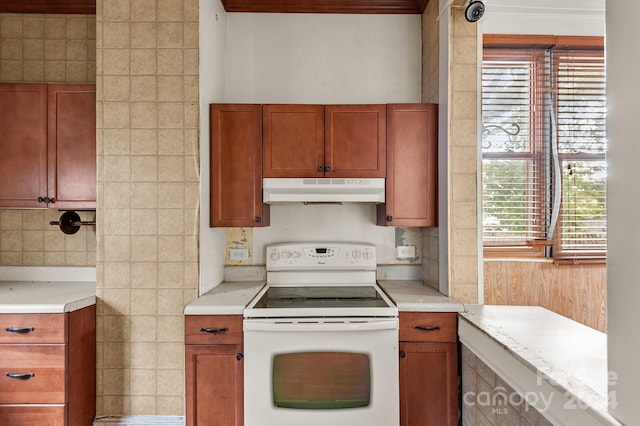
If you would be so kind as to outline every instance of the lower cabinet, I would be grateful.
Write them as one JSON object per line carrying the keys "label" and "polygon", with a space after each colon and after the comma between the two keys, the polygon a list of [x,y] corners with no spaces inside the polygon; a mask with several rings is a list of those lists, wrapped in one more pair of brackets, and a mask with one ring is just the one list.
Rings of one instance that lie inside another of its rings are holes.
{"label": "lower cabinet", "polygon": [[243,426],[243,364],[242,315],[187,315],[185,319],[186,414],[186,426]]}
{"label": "lower cabinet", "polygon": [[95,416],[96,380],[96,337],[95,304],[73,312],[57,314],[0,314],[0,425],[25,426],[87,426],[92,424]]}
{"label": "lower cabinet", "polygon": [[[436,313],[400,312],[400,426],[445,426],[458,424],[457,313]],[[185,320],[186,413],[186,426],[243,426],[243,340],[241,315],[186,315]]]}
{"label": "lower cabinet", "polygon": [[400,319],[400,426],[441,426],[458,424],[458,381],[457,334],[456,329],[457,313],[435,313],[401,312]]}

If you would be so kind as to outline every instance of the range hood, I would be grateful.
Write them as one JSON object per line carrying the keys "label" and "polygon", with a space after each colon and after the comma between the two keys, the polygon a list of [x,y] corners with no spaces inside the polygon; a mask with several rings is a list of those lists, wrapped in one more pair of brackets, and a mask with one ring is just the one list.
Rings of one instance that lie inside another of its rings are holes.
{"label": "range hood", "polygon": [[263,178],[263,202],[268,204],[279,203],[293,203],[297,202],[308,203],[339,203],[354,202],[385,203],[385,178]]}

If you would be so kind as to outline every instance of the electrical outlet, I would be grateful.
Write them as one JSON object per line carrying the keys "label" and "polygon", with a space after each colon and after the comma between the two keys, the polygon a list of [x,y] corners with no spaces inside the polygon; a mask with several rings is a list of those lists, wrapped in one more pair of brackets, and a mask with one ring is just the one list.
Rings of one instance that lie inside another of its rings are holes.
{"label": "electrical outlet", "polygon": [[247,249],[230,248],[230,250],[229,257],[231,261],[245,261],[249,259],[248,249]]}
{"label": "electrical outlet", "polygon": [[399,259],[404,259],[415,258],[416,256],[416,246],[397,246],[396,249],[397,249],[397,253],[396,257]]}

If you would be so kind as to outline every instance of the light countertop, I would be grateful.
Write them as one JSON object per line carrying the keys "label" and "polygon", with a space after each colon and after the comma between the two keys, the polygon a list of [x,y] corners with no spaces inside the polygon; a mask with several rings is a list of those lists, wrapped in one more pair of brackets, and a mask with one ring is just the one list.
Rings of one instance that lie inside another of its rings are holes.
{"label": "light countertop", "polygon": [[460,312],[464,311],[464,305],[454,299],[444,295],[434,288],[422,281],[416,280],[379,280],[378,282],[396,305],[399,311],[412,312]]}
{"label": "light countertop", "polygon": [[238,282],[224,282],[214,288],[201,296],[193,302],[186,306],[184,311],[185,315],[213,315],[236,314],[242,315],[245,307],[253,298],[264,285],[265,281],[240,281]]}
{"label": "light countertop", "polygon": [[0,281],[0,313],[62,313],[74,311],[92,305],[96,303],[96,281]]}
{"label": "light countertop", "polygon": [[[466,311],[460,314],[459,329],[460,340],[465,345],[519,392],[545,392],[556,397],[552,402],[567,400],[554,411],[553,406],[543,414],[555,424],[618,424],[607,411],[608,385],[609,378],[607,367],[607,343],[606,334],[591,328],[541,307],[528,306],[466,305]],[[573,405],[579,408],[569,410]]]}
{"label": "light countertop", "polygon": [[[243,314],[244,309],[264,285],[265,281],[233,281],[222,283],[200,297],[185,307],[184,314],[189,315],[204,315]],[[397,305],[399,311],[436,312],[461,312],[465,308],[462,304],[449,297],[443,295],[433,288],[417,280],[380,280],[380,284],[391,298]]]}

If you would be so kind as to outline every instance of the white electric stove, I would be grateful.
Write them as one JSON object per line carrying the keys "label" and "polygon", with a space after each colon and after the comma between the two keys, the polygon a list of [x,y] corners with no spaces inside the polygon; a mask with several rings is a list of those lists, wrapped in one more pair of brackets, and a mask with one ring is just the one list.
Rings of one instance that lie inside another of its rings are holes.
{"label": "white electric stove", "polygon": [[399,422],[398,387],[398,310],[376,282],[376,251],[374,245],[343,243],[285,243],[267,247],[267,284],[244,310],[245,400],[245,426],[337,426],[359,424],[371,426],[397,426]]}

